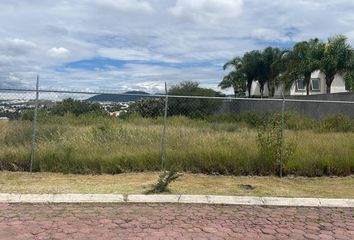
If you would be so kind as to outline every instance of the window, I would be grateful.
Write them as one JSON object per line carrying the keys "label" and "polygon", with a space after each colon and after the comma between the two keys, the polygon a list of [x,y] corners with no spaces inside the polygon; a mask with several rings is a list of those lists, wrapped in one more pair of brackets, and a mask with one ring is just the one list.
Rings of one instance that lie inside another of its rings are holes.
{"label": "window", "polygon": [[297,80],[296,82],[296,86],[298,91],[303,91],[307,88],[305,88],[304,80]]}
{"label": "window", "polygon": [[320,79],[316,78],[317,79],[311,79],[311,90],[314,91],[320,91]]}

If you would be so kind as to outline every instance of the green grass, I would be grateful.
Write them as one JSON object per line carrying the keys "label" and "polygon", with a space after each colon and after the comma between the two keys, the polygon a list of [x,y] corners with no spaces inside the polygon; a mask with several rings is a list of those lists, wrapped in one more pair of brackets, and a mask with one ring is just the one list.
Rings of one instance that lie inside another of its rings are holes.
{"label": "green grass", "polygon": [[[162,118],[150,119],[135,117],[125,119],[113,119],[105,117],[85,116],[75,117],[70,115],[63,117],[52,117],[44,119],[40,119],[36,157],[34,164],[34,171],[86,174],[115,174],[129,172],[160,171],[160,150],[162,127]],[[195,173],[234,175],[276,175],[277,173],[267,159],[263,159],[257,146],[257,131],[244,122],[223,120],[192,120],[185,117],[170,117],[168,120],[166,158],[165,167],[173,167],[179,171]],[[299,126],[285,131],[286,143],[291,143],[295,145],[294,154],[286,160],[284,167],[284,173],[289,175],[312,176],[334,175],[343,176],[354,174],[354,131],[325,133],[314,129],[296,130]],[[31,123],[24,121],[12,121],[0,124],[0,169],[4,170],[19,171],[28,170],[29,164],[31,144]]]}
{"label": "green grass", "polygon": [[[276,177],[260,177],[214,176],[198,174],[184,174],[169,186],[170,194],[198,194],[221,195],[256,196],[308,197],[347,198],[354,198],[354,177],[319,177],[315,178],[293,177],[286,177],[281,179]],[[0,192],[5,193],[104,193],[106,194],[113,193],[141,194],[150,189],[152,184],[156,183],[159,175],[159,172],[139,173],[131,173],[115,175],[80,175],[49,173],[40,173],[0,172]],[[255,188],[249,191],[239,186],[242,185],[250,185]]]}

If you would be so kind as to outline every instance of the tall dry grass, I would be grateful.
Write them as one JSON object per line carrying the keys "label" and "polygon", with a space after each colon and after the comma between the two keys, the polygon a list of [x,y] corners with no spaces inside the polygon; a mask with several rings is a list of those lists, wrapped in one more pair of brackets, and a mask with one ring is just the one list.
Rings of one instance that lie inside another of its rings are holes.
{"label": "tall dry grass", "polygon": [[[125,119],[114,119],[94,117],[80,119],[72,116],[54,117],[49,120],[39,122],[38,141],[34,167],[35,171],[94,174],[108,173],[115,174],[124,172],[151,171],[159,170],[161,165],[159,157],[162,127],[162,119],[148,119],[136,117]],[[169,167],[174,166],[177,170],[197,173],[243,175],[263,175],[276,174],[273,167],[261,155],[257,146],[257,131],[243,123],[226,121],[193,120],[183,117],[170,117],[168,121],[168,128],[165,166]],[[349,175],[354,173],[354,133],[325,133],[311,130],[287,130],[285,134],[287,142],[293,143],[296,147],[293,156],[285,161],[284,173],[307,176],[338,175]],[[31,123],[24,121],[13,121],[6,123],[0,123],[0,169],[17,171],[28,170],[31,146]]]}

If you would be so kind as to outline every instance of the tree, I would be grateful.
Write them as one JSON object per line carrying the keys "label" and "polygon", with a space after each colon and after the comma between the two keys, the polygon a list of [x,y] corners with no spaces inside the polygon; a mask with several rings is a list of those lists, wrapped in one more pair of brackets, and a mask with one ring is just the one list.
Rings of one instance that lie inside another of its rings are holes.
{"label": "tree", "polygon": [[295,44],[292,50],[287,53],[284,61],[288,62],[287,63],[287,69],[282,77],[284,82],[287,87],[291,86],[292,84],[300,79],[304,79],[304,83],[306,86],[306,92],[308,96],[310,92],[311,73],[319,69],[321,65],[321,61],[323,57],[323,44],[317,39],[311,39],[308,41],[303,41]]}
{"label": "tree", "polygon": [[[227,88],[227,86],[232,87],[237,86],[237,84],[230,84],[232,83],[230,79],[237,82],[242,81],[242,79],[245,79],[247,89],[249,98],[251,95],[251,88],[253,81],[257,79],[260,75],[260,72],[262,63],[261,59],[263,58],[260,52],[255,50],[250,52],[245,53],[242,58],[240,57],[236,57],[229,61],[224,64],[223,68],[225,71],[228,67],[232,67],[234,69],[230,76],[225,76],[223,80],[219,85]],[[234,92],[237,92],[237,90],[234,89]],[[265,84],[261,84],[262,87]]]}
{"label": "tree", "polygon": [[101,105],[97,103],[93,103],[82,101],[76,100],[69,98],[65,99],[61,102],[56,103],[50,110],[51,113],[55,115],[64,116],[65,113],[71,113],[77,116],[82,115],[80,114],[93,113],[104,114],[105,112],[101,106]]}
{"label": "tree", "polygon": [[[199,98],[170,97],[168,105],[168,115],[182,115],[187,116],[193,118],[204,118],[211,114],[216,112],[220,108],[222,103],[219,99]],[[217,97],[221,97],[225,96],[221,93],[211,89],[203,88],[199,87],[199,83],[191,81],[186,81],[174,86],[168,91],[168,95],[186,96]]]}
{"label": "tree", "polygon": [[329,93],[331,92],[331,85],[334,79],[336,74],[341,74],[342,76],[351,71],[352,65],[351,67],[351,62],[354,54],[353,49],[347,42],[347,38],[343,35],[339,35],[329,39],[327,44],[325,44],[324,49],[324,55],[320,67],[321,71],[325,74],[326,84],[327,87],[326,92]]}
{"label": "tree", "polygon": [[258,80],[258,82],[260,86],[260,93],[261,97],[263,97],[265,82],[266,84],[267,80],[265,77],[265,63],[263,60],[262,52],[257,50],[253,50],[253,51],[245,53],[243,57],[243,70],[245,73],[247,77],[247,84],[249,95],[250,97],[250,92],[253,81]]}
{"label": "tree", "polygon": [[283,58],[285,53],[288,51],[284,51],[278,48],[267,47],[267,48],[262,51],[262,62],[263,60],[262,66],[261,75],[259,78],[263,80],[261,81],[263,84],[268,83],[268,88],[269,96],[274,96],[276,86],[279,84],[278,79],[279,76],[285,69]]}
{"label": "tree", "polygon": [[225,63],[222,70],[226,70],[227,68],[231,68],[233,69],[228,75],[224,76],[223,80],[219,83],[219,87],[223,89],[233,87],[234,91],[235,97],[237,97],[237,93],[241,90],[243,90],[238,87],[243,85],[240,81],[244,81],[249,93],[250,93],[250,88],[253,80],[248,80],[250,79],[247,75],[243,68],[243,58],[239,57],[236,57],[231,60]]}
{"label": "tree", "polygon": [[220,82],[218,86],[222,89],[224,89],[232,87],[234,90],[234,96],[236,97],[240,96],[244,96],[244,95],[246,91],[246,84],[247,80],[244,75],[241,71],[231,71],[230,73],[225,76],[224,77],[222,81]]}
{"label": "tree", "polygon": [[351,92],[354,92],[354,72],[352,71],[347,73],[346,73],[344,77],[345,81],[345,89]]}

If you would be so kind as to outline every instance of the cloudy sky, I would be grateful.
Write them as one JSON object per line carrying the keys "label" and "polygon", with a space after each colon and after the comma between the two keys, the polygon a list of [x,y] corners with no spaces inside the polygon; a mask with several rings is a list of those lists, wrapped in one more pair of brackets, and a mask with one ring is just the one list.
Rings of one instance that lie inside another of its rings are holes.
{"label": "cloudy sky", "polygon": [[336,34],[346,34],[352,44],[354,41],[354,0],[185,0],[80,0],[72,1],[58,0],[54,1],[42,0],[0,0],[0,87],[34,87],[36,74],[40,75],[42,88],[65,89],[115,90],[120,91],[136,89],[157,92],[161,91],[164,81],[171,85],[184,80],[197,80],[203,86],[217,89],[217,85],[225,73],[222,69],[223,63],[229,59],[250,50],[263,48],[267,46],[290,47],[296,41],[317,37],[324,40]]}

